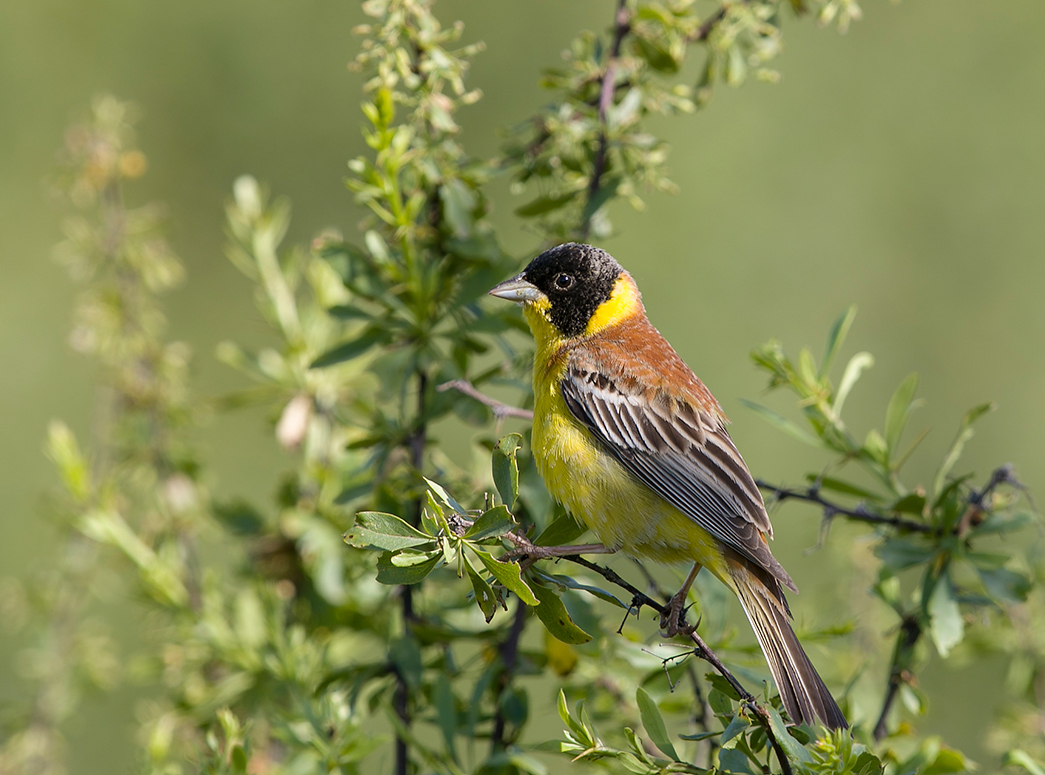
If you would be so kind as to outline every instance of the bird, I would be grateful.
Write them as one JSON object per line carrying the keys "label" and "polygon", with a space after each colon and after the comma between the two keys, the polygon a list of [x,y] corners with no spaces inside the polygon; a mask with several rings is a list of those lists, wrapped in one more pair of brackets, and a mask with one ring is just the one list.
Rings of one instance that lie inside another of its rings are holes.
{"label": "bird", "polygon": [[549,492],[602,543],[567,547],[532,547],[541,557],[618,552],[669,564],[693,563],[687,579],[669,603],[660,625],[669,637],[688,630],[683,618],[689,588],[702,568],[706,568],[738,597],[768,664],[784,706],[793,723],[813,724],[815,718],[831,729],[848,728],[846,719],[800,644],[790,624],[791,613],[783,589],[799,591],[788,573],[772,554],[766,541],[774,534],[761,493],[726,428],[728,420],[717,400],[649,320],[635,280],[610,254],[594,246],[570,242],[553,247],[534,258],[523,271],[489,290],[489,295],[518,303],[534,337],[532,455]]}

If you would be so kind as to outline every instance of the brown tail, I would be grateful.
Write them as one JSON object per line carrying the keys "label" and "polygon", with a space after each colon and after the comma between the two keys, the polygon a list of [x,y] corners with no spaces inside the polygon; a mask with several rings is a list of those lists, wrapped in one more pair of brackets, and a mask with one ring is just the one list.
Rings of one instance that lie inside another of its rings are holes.
{"label": "brown tail", "polygon": [[743,560],[730,558],[729,566],[735,589],[770,668],[785,708],[794,722],[812,724],[815,716],[831,729],[848,728],[847,721],[801,646],[789,622],[790,614],[778,581],[767,573],[760,573]]}

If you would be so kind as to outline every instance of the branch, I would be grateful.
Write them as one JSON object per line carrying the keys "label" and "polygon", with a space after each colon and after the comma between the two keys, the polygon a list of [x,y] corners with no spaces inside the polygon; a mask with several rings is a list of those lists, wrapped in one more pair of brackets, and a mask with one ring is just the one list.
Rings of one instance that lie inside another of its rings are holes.
{"label": "branch", "polygon": [[508,417],[514,417],[529,420],[533,420],[533,411],[513,406],[499,401],[481,392],[468,380],[453,380],[436,386],[439,392],[444,392],[450,390],[455,390],[476,400],[490,408],[497,419],[502,419]]}
{"label": "branch", "polygon": [[615,18],[614,36],[607,58],[605,69],[601,78],[598,107],[598,116],[600,127],[597,150],[594,161],[592,175],[589,182],[584,216],[578,231],[580,240],[585,241],[588,237],[594,212],[587,212],[599,191],[606,164],[608,151],[607,118],[608,109],[612,105],[615,88],[617,63],[623,40],[630,31],[630,12],[627,7],[627,0],[619,0]]}
{"label": "branch", "polygon": [[874,524],[885,524],[911,532],[930,533],[935,531],[933,526],[896,516],[887,517],[873,513],[862,503],[851,509],[827,500],[820,493],[820,488],[814,485],[805,490],[789,489],[785,487],[771,484],[756,478],[755,483],[761,489],[771,491],[779,501],[793,499],[818,504],[823,508],[824,518],[829,519],[841,515],[853,520]]}
{"label": "branch", "polygon": [[924,632],[919,620],[914,615],[905,619],[897,638],[887,689],[882,708],[873,732],[876,742],[888,735],[886,720],[901,684],[912,681],[912,677],[907,669],[902,666],[907,662],[906,655],[910,653]]}

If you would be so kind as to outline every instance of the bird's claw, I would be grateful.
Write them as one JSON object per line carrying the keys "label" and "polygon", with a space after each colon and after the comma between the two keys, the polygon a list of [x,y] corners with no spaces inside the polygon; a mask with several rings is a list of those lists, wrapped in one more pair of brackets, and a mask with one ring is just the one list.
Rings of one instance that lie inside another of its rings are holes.
{"label": "bird's claw", "polygon": [[661,617],[660,628],[665,637],[672,638],[680,634],[688,636],[695,632],[701,623],[699,617],[696,624],[690,626],[685,620],[685,613],[691,606],[685,606],[685,599],[675,596],[669,602],[667,610]]}

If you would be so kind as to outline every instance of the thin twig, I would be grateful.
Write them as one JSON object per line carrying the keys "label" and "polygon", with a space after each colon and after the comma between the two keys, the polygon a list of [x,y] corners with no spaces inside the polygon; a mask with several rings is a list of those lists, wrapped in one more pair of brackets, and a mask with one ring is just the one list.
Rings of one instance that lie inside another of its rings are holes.
{"label": "thin twig", "polygon": [[803,490],[791,489],[778,485],[771,484],[761,479],[755,479],[756,485],[761,489],[769,491],[780,501],[791,499],[814,503],[822,507],[826,518],[832,518],[841,515],[853,520],[874,524],[886,524],[908,532],[930,533],[935,530],[933,526],[895,516],[883,516],[872,512],[862,503],[850,509],[823,498],[818,487],[814,486]]}
{"label": "thin twig", "polygon": [[499,419],[510,417],[533,420],[533,411],[513,406],[499,401],[479,391],[470,381],[461,379],[446,382],[437,386],[438,392],[444,392],[448,390],[455,390],[476,400],[491,409],[495,417]]}
{"label": "thin twig", "polygon": [[874,729],[874,737],[877,742],[888,735],[887,723],[887,717],[901,685],[911,681],[912,677],[904,666],[908,662],[907,657],[923,634],[923,628],[917,616],[910,616],[904,621],[898,634],[885,696],[880,714]]}

